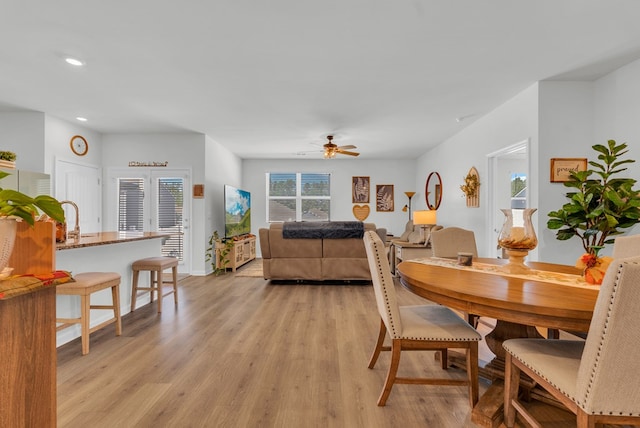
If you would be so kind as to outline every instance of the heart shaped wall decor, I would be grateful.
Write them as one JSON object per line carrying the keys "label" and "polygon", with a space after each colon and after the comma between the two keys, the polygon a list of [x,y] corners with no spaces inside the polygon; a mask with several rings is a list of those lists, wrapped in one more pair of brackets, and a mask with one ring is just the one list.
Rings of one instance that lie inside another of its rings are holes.
{"label": "heart shaped wall decor", "polygon": [[364,221],[369,215],[370,211],[370,207],[367,205],[354,205],[353,208],[353,213],[356,219],[360,221]]}

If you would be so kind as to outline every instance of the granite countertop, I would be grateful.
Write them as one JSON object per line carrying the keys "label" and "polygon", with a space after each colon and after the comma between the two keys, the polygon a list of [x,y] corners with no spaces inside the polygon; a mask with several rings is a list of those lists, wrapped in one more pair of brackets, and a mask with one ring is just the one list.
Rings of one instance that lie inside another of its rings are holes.
{"label": "granite countertop", "polygon": [[73,239],[69,239],[64,243],[56,243],[56,250],[63,250],[96,246],[114,244],[135,241],[159,238],[170,237],[171,234],[160,232],[99,232],[95,233],[82,234],[79,240]]}
{"label": "granite countertop", "polygon": [[54,272],[34,275],[28,274],[11,276],[6,278],[0,279],[0,301],[9,299],[38,291],[43,288],[55,287],[57,285],[72,281],[71,273],[64,271],[56,271]]}

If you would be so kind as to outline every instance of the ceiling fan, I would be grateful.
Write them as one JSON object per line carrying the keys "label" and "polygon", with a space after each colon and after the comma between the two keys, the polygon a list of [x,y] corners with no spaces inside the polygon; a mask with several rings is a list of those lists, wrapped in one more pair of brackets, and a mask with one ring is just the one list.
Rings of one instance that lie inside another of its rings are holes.
{"label": "ceiling fan", "polygon": [[352,156],[358,156],[360,153],[349,151],[358,147],[352,145],[338,146],[332,142],[333,138],[333,135],[328,135],[327,138],[328,142],[323,145],[324,149],[324,158],[328,159],[335,158],[336,154],[340,154]]}

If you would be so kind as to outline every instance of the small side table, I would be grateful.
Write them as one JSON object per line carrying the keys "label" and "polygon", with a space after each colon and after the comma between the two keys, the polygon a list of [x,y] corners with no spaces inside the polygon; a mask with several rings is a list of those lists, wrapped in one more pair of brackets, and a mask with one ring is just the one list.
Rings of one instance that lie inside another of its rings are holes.
{"label": "small side table", "polygon": [[432,250],[430,247],[426,247],[422,244],[418,244],[402,241],[395,241],[393,244],[393,249],[394,253],[392,258],[393,262],[392,271],[395,275],[395,266],[404,260],[408,260],[418,258],[426,258],[432,256]]}

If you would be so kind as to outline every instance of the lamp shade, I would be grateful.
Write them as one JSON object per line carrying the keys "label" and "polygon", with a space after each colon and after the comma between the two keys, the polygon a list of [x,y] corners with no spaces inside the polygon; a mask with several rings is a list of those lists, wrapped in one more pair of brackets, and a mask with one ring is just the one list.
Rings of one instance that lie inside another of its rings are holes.
{"label": "lamp shade", "polygon": [[422,210],[420,211],[415,211],[413,214],[413,220],[415,225],[433,225],[437,224],[437,219],[436,210]]}

